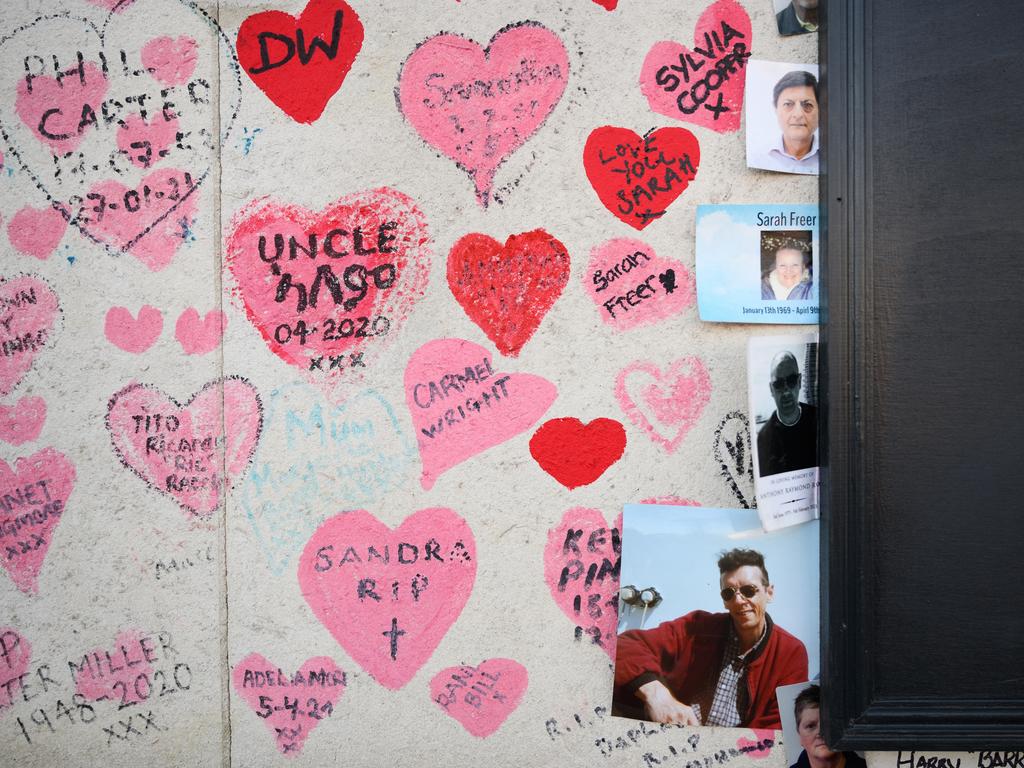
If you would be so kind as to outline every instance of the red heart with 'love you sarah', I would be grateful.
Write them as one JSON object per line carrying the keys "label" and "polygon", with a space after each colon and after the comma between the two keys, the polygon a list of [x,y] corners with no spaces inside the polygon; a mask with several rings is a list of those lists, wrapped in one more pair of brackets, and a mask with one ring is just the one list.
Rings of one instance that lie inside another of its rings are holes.
{"label": "red heart with 'love you sarah'", "polygon": [[533,334],[545,315],[561,294],[568,280],[570,261],[565,245],[541,229],[510,236],[504,245],[487,235],[472,233],[461,238],[450,250],[448,262],[448,284],[454,296],[469,318],[483,330],[503,355],[515,357]]}
{"label": "red heart with 'love you sarah'", "polygon": [[330,99],[341,86],[361,48],[364,33],[362,24],[356,12],[342,0],[311,0],[297,18],[281,11],[267,11],[255,14],[244,20],[239,29],[236,45],[239,62],[247,74],[275,105],[299,123],[310,124],[320,117]]}
{"label": "red heart with 'love you sarah'", "polygon": [[598,418],[584,425],[579,419],[570,417],[550,420],[542,425],[532,437],[529,445],[531,454],[541,468],[570,490],[594,482],[613,464],[622,457],[626,444],[626,433],[621,423],[612,419]]}
{"label": "red heart with 'love you sarah'", "polygon": [[591,132],[584,149],[584,167],[588,178],[603,205],[622,221],[640,231],[662,216],[696,176],[700,160],[699,142],[692,133],[682,128],[663,128],[651,131],[642,137],[630,129],[603,125]]}

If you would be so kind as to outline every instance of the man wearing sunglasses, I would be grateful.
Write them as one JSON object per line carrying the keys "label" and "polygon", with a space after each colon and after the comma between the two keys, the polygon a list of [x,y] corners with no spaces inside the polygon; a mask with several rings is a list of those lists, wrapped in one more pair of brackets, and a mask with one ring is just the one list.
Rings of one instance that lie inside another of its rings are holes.
{"label": "man wearing sunglasses", "polygon": [[630,630],[617,637],[613,714],[674,724],[781,729],[781,724],[775,692],[776,687],[807,680],[808,658],[803,642],[773,623],[765,608],[774,595],[761,552],[747,549],[735,549],[722,553],[718,561],[722,600],[727,612],[713,613],[697,610],[648,630]]}
{"label": "man wearing sunglasses", "polygon": [[782,352],[773,357],[769,385],[776,408],[769,420],[758,430],[757,441],[759,472],[761,477],[817,466],[817,415],[815,407],[799,401],[802,379],[796,359],[791,352]]}

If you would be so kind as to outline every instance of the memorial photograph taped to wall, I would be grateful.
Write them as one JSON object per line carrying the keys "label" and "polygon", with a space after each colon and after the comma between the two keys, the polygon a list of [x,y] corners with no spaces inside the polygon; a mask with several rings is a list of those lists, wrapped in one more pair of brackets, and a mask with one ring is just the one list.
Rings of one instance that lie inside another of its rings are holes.
{"label": "memorial photograph taped to wall", "polygon": [[697,726],[781,729],[776,688],[805,680],[818,672],[820,659],[818,619],[818,523],[765,532],[754,510],[628,504],[624,510],[619,615],[612,708],[612,715],[663,723]]}
{"label": "memorial photograph taped to wall", "polygon": [[751,168],[793,174],[815,175],[819,174],[820,140],[819,81],[817,65],[767,61],[751,59],[748,63],[745,100],[747,166]]}
{"label": "memorial photograph taped to wall", "polygon": [[770,530],[815,519],[818,515],[819,456],[818,445],[818,350],[817,333],[786,336],[754,336],[748,342],[748,387],[757,507],[765,528]]}
{"label": "memorial photograph taped to wall", "polygon": [[824,4],[825,0],[773,0],[777,26],[779,34],[783,36],[790,36],[817,32],[819,26],[818,17],[819,11]]}

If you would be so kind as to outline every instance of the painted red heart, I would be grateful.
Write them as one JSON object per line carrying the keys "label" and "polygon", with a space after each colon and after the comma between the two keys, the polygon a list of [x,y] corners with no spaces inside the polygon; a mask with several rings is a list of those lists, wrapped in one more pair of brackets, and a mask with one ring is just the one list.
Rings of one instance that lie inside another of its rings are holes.
{"label": "painted red heart", "polygon": [[239,62],[247,74],[272,102],[298,123],[310,124],[320,117],[328,102],[341,86],[361,48],[364,32],[360,19],[354,10],[342,0],[311,0],[297,18],[281,11],[266,11],[249,16],[240,25],[236,45]]}
{"label": "painted red heart", "polygon": [[618,0],[594,0],[594,2],[603,7],[609,11],[615,10],[617,6]]}
{"label": "painted red heart", "polygon": [[111,307],[106,314],[104,324],[104,334],[109,342],[123,351],[138,355],[150,348],[159,338],[163,325],[163,317],[160,310],[149,305],[143,305],[135,317],[126,307]]}
{"label": "painted red heart", "polygon": [[519,705],[528,684],[528,673],[526,668],[514,660],[505,658],[491,658],[483,661],[475,666],[463,664],[441,670],[430,682],[430,693],[433,700],[450,716],[457,720],[471,734],[479,738],[485,738],[495,732]]}
{"label": "painted red heart", "polygon": [[24,593],[38,592],[38,575],[52,541],[53,532],[65,513],[68,499],[72,492],[76,477],[75,467],[64,455],[51,448],[46,448],[27,458],[18,458],[13,469],[0,459],[0,550],[4,551],[0,560],[17,587]]}
{"label": "painted red heart", "polygon": [[39,436],[46,417],[46,403],[42,397],[23,397],[16,403],[10,406],[0,404],[0,439],[13,445],[18,446],[34,440]]}
{"label": "painted red heart", "polygon": [[686,129],[674,127],[652,130],[642,137],[630,129],[603,125],[590,133],[584,149],[584,166],[588,178],[602,204],[618,218],[639,231],[665,214],[668,208],[682,193],[696,176],[700,160],[700,148],[696,137]]}
{"label": "painted red heart", "polygon": [[449,252],[447,272],[449,288],[469,318],[484,331],[502,354],[515,357],[534,333],[545,315],[561,294],[569,278],[570,258],[564,245],[541,228],[528,232],[510,236],[503,245],[487,235],[471,233],[458,240]]}
{"label": "painted red heart", "polygon": [[392,691],[404,686],[430,657],[461,612],[472,591],[477,567],[475,540],[467,523],[449,508],[419,509],[393,530],[362,509],[337,515],[324,522],[311,537],[300,558],[298,577],[301,591],[312,611],[350,656],[379,683]]}
{"label": "painted red heart", "polygon": [[598,418],[584,425],[578,418],[569,417],[550,420],[542,425],[534,434],[529,444],[531,454],[541,468],[563,485],[571,490],[594,482],[613,464],[622,457],[626,444],[626,433],[621,423],[612,419]]}
{"label": "painted red heart", "polygon": [[27,673],[31,656],[31,644],[17,630],[11,627],[0,627],[0,716],[16,703],[15,696],[18,702],[23,701],[23,695],[27,695],[27,690],[23,690],[20,685],[14,685],[17,679]]}
{"label": "painted red heart", "polygon": [[737,0],[717,0],[704,10],[697,22],[694,34],[695,44],[693,50],[674,41],[662,41],[654,44],[645,58],[640,75],[641,90],[654,112],[717,131],[721,133],[736,131],[740,129],[747,61],[751,55],[752,28],[749,14]]}
{"label": "painted red heart", "polygon": [[579,507],[566,510],[558,526],[549,530],[544,554],[545,578],[554,601],[576,626],[575,639],[581,642],[585,635],[608,654],[613,661],[615,657],[621,546],[622,514],[618,514],[612,527],[608,526],[602,513],[597,509]]}
{"label": "painted red heart", "polygon": [[[328,357],[366,356],[363,366],[373,365],[369,351],[379,351],[395,338],[415,303],[424,293],[429,269],[430,240],[424,216],[409,197],[389,188],[348,195],[319,212],[262,199],[237,213],[227,245],[226,263],[237,285],[235,295],[240,297],[248,316],[272,350],[280,359],[305,371],[315,368],[328,377],[346,372],[345,367],[329,367]],[[307,255],[312,237],[315,259]]]}
{"label": "painted red heart", "polygon": [[264,722],[274,736],[277,748],[286,756],[296,756],[300,754],[306,739],[321,721],[331,716],[346,686],[346,677],[331,658],[325,656],[310,658],[293,674],[289,675],[266,659],[262,654],[254,652],[235,665],[232,674],[233,685],[237,693]]}

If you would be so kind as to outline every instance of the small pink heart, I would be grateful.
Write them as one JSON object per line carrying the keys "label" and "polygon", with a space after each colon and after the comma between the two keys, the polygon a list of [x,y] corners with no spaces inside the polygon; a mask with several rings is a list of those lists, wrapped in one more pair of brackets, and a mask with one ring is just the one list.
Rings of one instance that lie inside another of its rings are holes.
{"label": "small pink heart", "polygon": [[176,322],[175,335],[183,350],[186,355],[203,355],[215,350],[220,344],[227,322],[227,316],[219,310],[211,310],[201,320],[197,309],[190,307],[183,311]]}
{"label": "small pink heart", "polygon": [[[114,395],[109,402],[106,422],[115,452],[125,465],[153,487],[175,499],[183,509],[194,514],[205,515],[217,509],[226,486],[241,476],[247,467],[259,438],[262,424],[262,407],[257,391],[248,381],[239,377],[228,377],[210,382],[182,406],[156,388],[141,384],[131,384]],[[227,478],[221,476],[222,468],[226,468]]]}
{"label": "small pink heart", "polygon": [[175,116],[166,117],[161,113],[151,115],[148,121],[137,112],[126,117],[118,128],[116,135],[116,141],[119,149],[135,167],[147,169],[156,164],[170,153],[170,147],[178,140],[179,122]]}
{"label": "small pink heart", "polygon": [[380,684],[394,691],[405,685],[426,662],[460,614],[473,589],[477,566],[476,545],[470,526],[452,510],[441,507],[418,510],[393,530],[364,510],[341,513],[327,520],[315,531],[302,552],[298,570],[299,588],[314,614],[352,658]]}
{"label": "small pink heart", "polygon": [[308,659],[295,674],[289,675],[258,653],[254,652],[234,666],[232,676],[233,684],[237,693],[264,722],[274,735],[277,748],[286,756],[299,756],[307,738],[323,719],[330,717],[346,686],[346,677],[331,658],[325,656]]}
{"label": "small pink heart", "polygon": [[421,486],[430,489],[442,473],[471,457],[526,431],[545,413],[557,396],[556,386],[544,378],[529,374],[496,372],[492,369],[491,354],[483,347],[462,339],[441,339],[428,342],[415,351],[407,364],[404,379],[407,404],[416,430],[423,468]]}
{"label": "small pink heart", "polygon": [[16,212],[8,224],[7,231],[10,243],[20,252],[44,261],[51,255],[63,237],[67,226],[67,221],[59,211],[52,207],[37,208],[26,206]]}
{"label": "small pink heart", "polygon": [[2,562],[17,587],[25,593],[36,593],[38,589],[38,575],[52,540],[53,531],[62,518],[77,475],[74,466],[65,456],[51,448],[46,448],[29,457],[17,459],[14,469],[0,459],[0,544],[3,550]]}
{"label": "small pink heart", "polygon": [[119,13],[132,3],[135,0],[87,0],[97,6],[107,10]]}
{"label": "small pink heart", "polygon": [[467,665],[454,666],[442,670],[430,681],[430,693],[433,700],[471,734],[480,738],[485,738],[495,732],[518,706],[527,687],[528,675],[526,668],[514,660],[505,658],[494,658],[483,661],[475,667]]}
{"label": "small pink heart", "polygon": [[198,44],[193,38],[186,36],[173,37],[163,36],[152,39],[144,45],[141,51],[141,60],[143,65],[157,81],[169,86],[182,85],[188,81],[196,67],[198,56]]}
{"label": "small pink heart", "polygon": [[577,507],[566,511],[559,525],[549,530],[544,556],[545,564],[544,575],[552,596],[558,606],[576,626],[575,637],[579,642],[585,633],[614,660],[615,656],[621,545],[622,514],[617,515],[614,527],[609,528],[602,513],[596,509]]}
{"label": "small pink heart", "polygon": [[145,633],[135,630],[124,630],[117,635],[113,651],[98,647],[85,655],[99,659],[105,654],[111,661],[106,670],[99,666],[88,665],[77,675],[76,692],[92,701],[112,699],[119,702],[122,707],[138,703],[147,699],[154,693],[151,675],[152,667],[138,647]]}
{"label": "small pink heart", "polygon": [[26,275],[20,275],[9,279],[0,277],[0,396],[6,396],[13,390],[32,367],[39,351],[50,343],[59,313],[58,297],[47,284],[37,277]]}
{"label": "small pink heart", "polygon": [[[699,357],[687,356],[670,363],[665,373],[651,362],[634,361],[617,375],[615,393],[617,399],[625,415],[653,441],[661,445],[670,453],[675,451],[700,417],[711,396],[712,387],[710,377],[703,362]],[[650,380],[641,390],[639,404],[630,392],[627,379],[636,373]]]}
{"label": "small pink heart", "polygon": [[139,309],[137,320],[125,307],[112,307],[107,311],[104,328],[105,336],[109,342],[124,351],[135,354],[141,353],[149,349],[158,339],[163,327],[163,319],[161,311],[147,304]]}
{"label": "small pink heart", "polygon": [[50,147],[54,155],[62,155],[77,150],[86,131],[95,130],[102,120],[101,110],[108,88],[108,82],[100,67],[91,61],[82,63],[80,75],[77,68],[59,79],[49,76],[24,77],[18,80],[15,107],[17,114],[41,143]]}
{"label": "small pink heart", "polygon": [[20,693],[19,686],[14,685],[14,681],[27,672],[31,655],[31,645],[18,631],[10,627],[1,627],[0,632],[0,715],[15,704],[14,695]]}
{"label": "small pink heart", "polygon": [[775,744],[775,732],[771,729],[751,729],[755,736],[754,740],[743,737],[738,738],[736,744],[738,749],[742,750],[745,755],[750,759],[757,760],[766,758],[772,754],[772,748]]}
{"label": "small pink heart", "polygon": [[18,446],[34,440],[39,436],[46,417],[46,403],[42,397],[23,397],[16,404],[8,406],[0,403],[0,439],[13,445]]}

